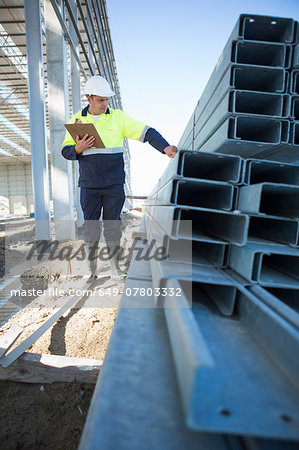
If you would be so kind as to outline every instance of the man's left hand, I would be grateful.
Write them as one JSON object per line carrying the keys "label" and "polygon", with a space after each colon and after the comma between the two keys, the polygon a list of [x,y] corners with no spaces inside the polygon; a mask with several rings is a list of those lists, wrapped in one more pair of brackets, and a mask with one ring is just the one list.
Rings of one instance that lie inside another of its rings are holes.
{"label": "man's left hand", "polygon": [[175,157],[177,152],[178,152],[178,150],[176,146],[167,146],[164,150],[164,151],[167,155],[169,158],[173,158]]}

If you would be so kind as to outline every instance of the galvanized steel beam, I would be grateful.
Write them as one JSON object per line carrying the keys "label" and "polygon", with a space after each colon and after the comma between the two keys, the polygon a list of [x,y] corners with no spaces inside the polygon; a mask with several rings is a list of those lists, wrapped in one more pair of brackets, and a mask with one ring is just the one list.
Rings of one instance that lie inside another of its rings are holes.
{"label": "galvanized steel beam", "polygon": [[219,104],[214,109],[213,104],[213,99],[211,99],[211,104],[206,108],[205,112],[200,119],[195,125],[195,139],[194,144],[195,148],[200,148],[202,144],[208,140],[229,117],[249,116],[253,118],[259,116],[264,117],[282,118],[280,117],[289,116],[290,104],[288,95],[277,94],[248,91],[240,91],[230,90]]}
{"label": "galvanized steel beam", "polygon": [[[272,68],[259,66],[231,64],[215,87],[211,88],[210,96],[202,101],[202,96],[199,101],[195,110],[195,115],[194,124],[195,128],[194,133],[194,149],[199,149],[199,143],[202,142],[200,136],[200,131],[217,108],[229,90],[234,89],[238,90],[253,91],[271,93],[283,93],[285,89],[288,74],[284,69],[278,68]],[[206,132],[207,136],[211,135],[211,130]],[[218,121],[222,118],[219,116]]]}
{"label": "galvanized steel beam", "polygon": [[[206,180],[218,182],[222,182],[234,184],[238,184],[242,182],[243,170],[243,160],[239,156],[215,154],[216,153],[201,153],[193,151],[184,150],[180,150],[176,157],[170,160],[167,167],[159,180],[158,184],[153,189],[153,195],[168,182],[173,178],[186,180],[191,179]],[[149,199],[151,196],[151,192],[148,197]]]}
{"label": "galvanized steel beam", "polygon": [[299,121],[299,96],[292,96],[291,99],[291,112],[290,114],[293,120]]}
{"label": "galvanized steel beam", "polygon": [[299,186],[288,185],[284,184],[266,183],[260,183],[252,185],[239,187],[238,208],[239,210],[245,213],[255,213],[286,217],[289,218],[299,218]]}
{"label": "galvanized steel beam", "polygon": [[35,228],[37,240],[51,240],[49,199],[49,180],[46,141],[45,95],[44,67],[43,65],[42,42],[41,7],[39,0],[24,0],[24,6],[28,70],[29,103],[32,164],[33,184],[35,211]]}
{"label": "galvanized steel beam", "polygon": [[272,287],[277,287],[299,289],[299,249],[292,248],[284,246],[277,246],[261,244],[248,244],[242,247],[232,245],[229,257],[229,266],[252,283],[258,283],[263,286]]}
{"label": "galvanized steel beam", "polygon": [[[241,39],[257,41],[277,42],[288,43],[293,43],[295,39],[295,21],[292,19],[272,18],[269,16],[263,16],[241,15],[232,32],[225,47],[197,104],[196,111],[195,124],[206,108],[219,85],[222,84],[221,90],[225,91],[224,86],[238,89],[253,90],[271,92],[283,92],[286,84],[285,75],[281,69],[265,67],[254,67],[246,66],[242,68],[242,65],[237,66],[232,63],[232,53],[234,41]],[[272,60],[277,58],[276,52],[270,52]],[[182,148],[186,142],[180,142],[179,148]],[[248,45],[254,45],[254,43],[248,43]],[[261,49],[265,43],[255,43],[262,44]],[[221,100],[223,96],[217,96]],[[259,58],[258,63],[262,62]]]}
{"label": "galvanized steel beam", "polygon": [[187,179],[172,179],[161,188],[157,192],[154,198],[149,198],[145,204],[149,205],[153,204],[158,205],[166,205],[187,206],[200,207],[212,209],[226,210],[229,211],[234,207],[234,198],[237,188],[227,183],[216,182],[207,180]]}
{"label": "galvanized steel beam", "polygon": [[[55,238],[62,241],[71,239],[75,239],[74,206],[73,189],[73,166],[72,161],[68,161],[61,157],[61,144],[64,140],[65,132],[64,124],[68,122],[70,116],[69,107],[69,98],[67,72],[67,63],[66,46],[63,36],[61,27],[54,10],[51,5],[50,0],[46,0],[45,5],[45,15],[47,46],[47,60],[48,100],[51,158],[52,194],[54,213]],[[57,106],[63,110],[62,114],[57,114]]]}
{"label": "galvanized steel beam", "polygon": [[[249,221],[248,216],[243,214],[202,208],[188,207],[158,206],[148,206],[146,210],[159,224],[170,237],[175,238],[190,239],[196,241],[201,241],[217,243],[226,243],[228,242],[243,246],[247,241]],[[192,224],[192,228],[190,228],[190,221]]]}
{"label": "galvanized steel beam", "polygon": [[267,160],[257,160],[251,159],[246,161],[244,181],[244,184],[255,184],[265,182],[275,183],[279,183],[299,186],[299,166],[295,164],[288,164],[279,162],[275,162]]}
{"label": "galvanized steel beam", "polygon": [[238,36],[244,39],[251,40],[288,43],[294,43],[296,38],[296,23],[293,19],[271,16],[267,16],[246,14],[242,14],[233,31],[233,35],[238,33]]}
{"label": "galvanized steel beam", "polygon": [[[287,163],[297,163],[299,160],[299,152],[297,146],[290,143],[283,143],[269,148],[260,152],[253,157],[260,158],[264,161],[267,157],[272,161]],[[292,139],[292,122],[290,125],[290,139]]]}
{"label": "galvanized steel beam", "polygon": [[299,291],[293,289],[273,288],[267,289],[257,285],[253,285],[247,288],[251,292],[263,302],[275,311],[288,322],[299,331],[299,316],[293,313],[297,303],[298,309],[299,309],[298,299]]}
{"label": "galvanized steel beam", "polygon": [[299,70],[293,70],[291,73],[291,78],[290,93],[293,94],[299,94]]}
{"label": "galvanized steel beam", "polygon": [[[155,308],[139,308],[139,298],[124,294],[112,332],[103,368],[100,374],[92,400],[79,448],[81,450],[95,450],[100,445],[104,448],[129,448],[133,450],[139,450],[145,446],[149,448],[180,449],[196,450],[200,449],[209,450],[240,450],[231,446],[226,437],[218,434],[196,433],[190,429],[185,422],[181,407],[181,401],[165,319],[163,310]],[[153,287],[149,281],[141,283],[135,281],[133,285],[128,283],[124,287],[149,289]],[[130,305],[130,308],[122,308],[123,303]],[[151,296],[145,300],[150,301]]]}
{"label": "galvanized steel beam", "polygon": [[209,152],[213,151],[222,153],[239,154],[246,158],[254,157],[268,149],[276,146],[283,142],[287,142],[289,137],[289,122],[282,120],[266,118],[246,116],[239,116],[227,119],[204,144],[195,142],[195,148]]}
{"label": "galvanized steel beam", "polygon": [[[298,368],[293,356],[298,346],[298,333],[295,329],[289,330],[289,324],[270,308],[244,289],[238,295],[232,317],[225,317],[220,314],[203,285],[194,286],[193,291],[192,312],[188,307],[188,296],[184,306],[180,298],[174,299],[166,296],[165,301],[167,307],[165,311],[176,368],[187,422],[194,430],[201,431],[235,433],[276,438],[298,439],[298,433],[289,423],[297,420],[298,411],[297,407],[298,395],[294,386],[285,376],[285,372],[297,385],[296,374]],[[183,285],[175,280],[168,280],[166,286],[172,286],[176,283],[186,292]],[[278,330],[284,338],[283,342],[273,339],[273,335],[277,335]],[[290,422],[284,420],[285,410],[289,411]],[[290,350],[283,354],[286,341]],[[277,401],[273,405],[273,395]],[[236,390],[236,382],[238,395],[233,394]],[[177,307],[172,306],[176,300]],[[245,404],[251,407],[244,408]],[[254,378],[251,371],[255,372]]]}
{"label": "galvanized steel beam", "polygon": [[[192,305],[192,290],[195,285],[203,285],[205,290],[213,301],[219,308],[224,315],[231,315],[234,308],[234,304],[237,290],[235,281],[225,275],[223,271],[219,270],[214,267],[202,266],[190,263],[190,260],[182,261],[158,260],[158,258],[151,258],[150,263],[153,286],[155,289],[160,290],[155,299],[159,306],[172,307],[176,308],[180,302],[183,297],[184,293],[174,294],[170,297],[182,297],[178,299],[172,298],[172,304],[165,305],[165,298],[167,294],[165,287],[170,279],[174,279],[176,283],[179,280],[189,293],[189,297],[188,301],[190,308]],[[151,230],[146,224],[149,241],[153,243],[153,235]]]}
{"label": "galvanized steel beam", "polygon": [[289,308],[289,312],[288,317],[293,323],[295,320],[297,325],[297,320],[298,316],[297,317],[296,312],[298,315],[299,312],[298,295],[298,291],[293,289],[283,288],[267,288],[267,291],[273,295],[279,302],[280,305],[281,303]]}
{"label": "galvanized steel beam", "polygon": [[219,268],[227,266],[227,262],[228,244],[194,241],[186,239],[173,239],[167,235],[161,226],[156,222],[155,218],[146,214],[145,219],[146,228],[151,234],[151,238],[156,242],[156,246],[164,249],[164,252],[167,256],[167,260],[172,261],[177,261],[186,262],[202,266],[211,266]]}
{"label": "galvanized steel beam", "polygon": [[247,41],[233,41],[232,46],[232,56],[231,61],[240,64],[248,64],[275,67],[283,67],[287,69],[290,67],[292,56],[292,46],[284,43],[259,42],[253,41]]}
{"label": "galvanized steel beam", "polygon": [[249,221],[248,242],[253,243],[266,243],[264,240],[267,240],[268,245],[272,242],[295,246],[299,245],[299,221],[297,220],[285,219],[269,215],[263,216],[257,215],[255,216],[250,216]]}

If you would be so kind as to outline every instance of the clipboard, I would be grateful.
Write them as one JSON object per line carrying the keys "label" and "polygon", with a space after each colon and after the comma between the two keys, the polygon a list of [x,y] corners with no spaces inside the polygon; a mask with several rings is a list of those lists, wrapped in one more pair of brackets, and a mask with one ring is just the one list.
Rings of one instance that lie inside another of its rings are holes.
{"label": "clipboard", "polygon": [[87,134],[94,137],[95,139],[93,146],[89,148],[105,148],[105,146],[93,123],[75,123],[73,124],[64,124],[65,127],[75,141],[76,141],[76,136],[78,135],[81,140],[86,134]]}

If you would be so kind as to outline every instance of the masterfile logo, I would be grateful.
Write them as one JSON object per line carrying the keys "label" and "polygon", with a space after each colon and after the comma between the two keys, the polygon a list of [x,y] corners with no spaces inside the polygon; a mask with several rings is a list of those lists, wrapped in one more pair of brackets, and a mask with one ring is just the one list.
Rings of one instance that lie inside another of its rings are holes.
{"label": "masterfile logo", "polygon": [[119,260],[125,263],[129,263],[132,257],[134,251],[136,251],[136,255],[135,257],[137,261],[149,261],[152,259],[159,261],[167,260],[168,256],[166,246],[166,239],[164,238],[165,245],[157,246],[156,240],[154,239],[147,243],[147,247],[145,248],[137,244],[140,243],[140,239],[135,239],[130,247],[126,250],[123,246],[119,245],[110,255],[106,247],[101,247],[98,242],[95,242],[86,249],[86,244],[82,243],[79,248],[71,244],[64,244],[56,240],[50,242],[46,240],[36,241],[29,242],[31,246],[25,259],[29,261],[36,258],[39,261],[45,258],[50,261],[58,260],[61,261],[73,261],[71,260],[83,261],[87,259],[90,261],[98,259],[101,261],[109,261],[117,252],[119,255]]}

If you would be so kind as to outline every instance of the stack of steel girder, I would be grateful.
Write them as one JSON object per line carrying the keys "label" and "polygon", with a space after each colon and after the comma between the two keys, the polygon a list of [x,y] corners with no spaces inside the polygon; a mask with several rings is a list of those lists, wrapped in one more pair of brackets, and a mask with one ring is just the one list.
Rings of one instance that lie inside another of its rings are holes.
{"label": "stack of steel girder", "polygon": [[[147,199],[144,220],[147,239],[136,245],[118,315],[79,449],[95,449],[99,442],[108,448],[223,449],[296,450],[299,440],[299,318],[298,314],[299,282],[298,218],[299,214],[299,165],[259,159],[269,150],[277,157],[282,154],[287,162],[298,158],[299,132],[298,125],[299,67],[296,23],[291,19],[246,15],[242,14],[181,139],[179,153],[169,164],[163,175]],[[142,249],[150,256],[141,261]]]}
{"label": "stack of steel girder", "polygon": [[251,283],[258,283],[267,288],[294,289],[293,294],[294,299],[299,297],[299,252],[298,248],[299,240],[298,230],[299,222],[299,165],[269,161],[248,159],[244,167],[244,182],[239,188],[237,204],[237,210],[250,216],[248,243],[244,247],[231,246],[229,260],[229,266]]}
{"label": "stack of steel girder", "polygon": [[299,368],[299,361],[292,356],[299,353],[299,319],[296,311],[299,294],[298,205],[299,165],[252,159],[245,161],[241,156],[181,150],[171,162],[146,202],[145,225],[149,244],[164,249],[164,259],[150,258],[150,263],[153,288],[159,291],[158,304],[164,308],[187,425],[194,430],[200,431],[248,434],[268,438],[299,440],[299,432],[294,430],[290,424],[298,420],[299,388],[296,373]]}
{"label": "stack of steel girder", "polygon": [[[288,163],[299,159],[298,144],[299,94],[298,62],[297,23],[290,19],[259,16],[241,15],[179,143],[180,152],[172,161],[147,200],[145,223],[149,241],[165,249],[163,260],[150,259],[153,286],[162,290],[159,299],[164,308],[187,425],[197,431],[236,433],[299,441],[299,429],[295,432],[293,426],[299,419],[298,369],[299,339],[298,301],[299,297],[299,165]],[[286,162],[262,160],[263,155],[271,155]]]}
{"label": "stack of steel girder", "polygon": [[268,158],[292,162],[299,160],[299,72],[297,23],[292,19],[242,14],[239,19],[224,49],[178,145],[180,149],[190,149],[241,155],[243,157]]}

